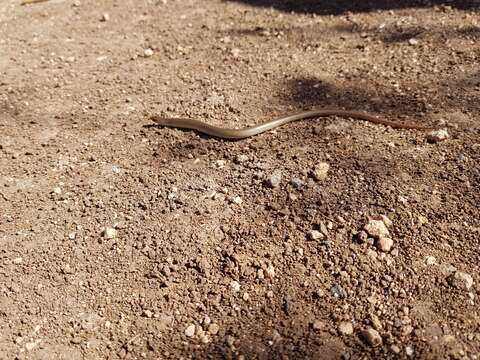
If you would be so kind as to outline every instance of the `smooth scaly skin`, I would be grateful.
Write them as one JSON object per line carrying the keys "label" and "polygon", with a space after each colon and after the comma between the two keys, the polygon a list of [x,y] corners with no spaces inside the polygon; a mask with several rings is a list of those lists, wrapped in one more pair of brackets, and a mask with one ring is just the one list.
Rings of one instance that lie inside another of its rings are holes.
{"label": "smooth scaly skin", "polygon": [[156,115],[150,117],[153,121],[162,126],[174,128],[192,129],[207,135],[224,139],[237,140],[246,138],[257,135],[283,125],[291,122],[310,118],[330,116],[338,116],[354,118],[364,120],[372,123],[385,125],[393,128],[400,129],[432,130],[437,128],[411,124],[404,124],[381,119],[369,114],[361,112],[335,109],[317,110],[307,111],[275,119],[252,127],[248,127],[241,129],[221,128],[207,124],[199,120],[182,118],[167,118]]}

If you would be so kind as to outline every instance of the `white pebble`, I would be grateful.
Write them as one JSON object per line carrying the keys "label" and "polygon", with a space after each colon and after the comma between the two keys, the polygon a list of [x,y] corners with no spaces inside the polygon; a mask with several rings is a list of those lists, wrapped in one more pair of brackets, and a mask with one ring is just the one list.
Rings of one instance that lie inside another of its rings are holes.
{"label": "white pebble", "polygon": [[230,287],[231,287],[233,291],[238,292],[240,291],[241,286],[237,281],[233,281],[230,283]]}
{"label": "white pebble", "polygon": [[312,173],[313,177],[318,181],[326,180],[330,166],[329,164],[325,162],[322,162],[318,164],[313,168]]}
{"label": "white pebble", "polygon": [[184,332],[187,337],[193,337],[195,333],[195,330],[196,328],[194,324],[192,324],[188,326],[185,330],[185,332]]}
{"label": "white pebble", "polygon": [[408,356],[412,356],[414,352],[413,348],[411,346],[407,346],[405,349],[406,355]]}
{"label": "white pebble", "polygon": [[102,235],[104,238],[111,239],[115,238],[117,235],[117,230],[113,228],[109,227],[107,227],[102,231]]}
{"label": "white pebble", "polygon": [[242,204],[243,201],[241,197],[239,196],[237,196],[231,199],[232,203],[239,205]]}
{"label": "white pebble", "polygon": [[144,50],[144,57],[149,57],[153,56],[154,53],[152,49],[150,48],[148,48]]}
{"label": "white pebble", "polygon": [[418,45],[419,43],[420,42],[416,39],[414,38],[410,38],[412,39],[409,39],[409,44],[415,46],[413,45]]}
{"label": "white pebble", "polygon": [[448,134],[447,130],[443,129],[439,129],[441,130],[436,130],[429,132],[426,136],[427,141],[431,143],[436,143],[442,141],[443,141],[449,138],[449,134]]}

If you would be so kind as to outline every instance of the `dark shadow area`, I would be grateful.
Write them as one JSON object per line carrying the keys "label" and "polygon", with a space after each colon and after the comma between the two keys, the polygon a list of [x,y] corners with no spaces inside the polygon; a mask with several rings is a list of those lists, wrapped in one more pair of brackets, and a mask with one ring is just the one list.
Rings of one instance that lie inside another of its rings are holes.
{"label": "dark shadow area", "polygon": [[368,12],[380,10],[391,10],[415,7],[427,7],[443,5],[454,7],[460,9],[479,9],[480,5],[477,1],[473,0],[467,1],[444,1],[432,0],[428,1],[424,0],[399,1],[393,0],[369,0],[371,1],[357,0],[352,1],[346,0],[333,1],[323,0],[229,0],[231,1],[242,2],[252,6],[263,7],[269,7],[287,12],[308,13],[322,15],[336,15],[348,12]]}
{"label": "dark shadow area", "polygon": [[386,89],[380,94],[373,89],[366,86],[360,86],[343,88],[335,86],[334,84],[328,84],[317,79],[307,78],[303,78],[286,81],[284,88],[288,89],[289,93],[285,95],[285,101],[297,107],[308,109],[318,108],[322,107],[364,111],[382,115],[389,120],[402,120],[409,119],[405,121],[409,123],[415,122],[418,126],[426,123],[414,121],[413,118],[417,115],[427,110],[426,104],[421,100],[409,95],[401,94]]}

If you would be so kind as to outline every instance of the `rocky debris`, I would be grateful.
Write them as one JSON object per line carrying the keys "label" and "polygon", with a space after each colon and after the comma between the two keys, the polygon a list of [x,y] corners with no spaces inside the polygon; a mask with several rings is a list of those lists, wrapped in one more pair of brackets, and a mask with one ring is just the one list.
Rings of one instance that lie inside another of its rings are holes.
{"label": "rocky debris", "polygon": [[405,352],[407,356],[413,356],[414,352],[413,348],[410,346],[406,346],[405,348]]}
{"label": "rocky debris", "polygon": [[343,335],[349,335],[353,334],[353,326],[351,322],[347,321],[341,321],[338,327],[338,331]]}
{"label": "rocky debris", "polygon": [[311,240],[320,240],[325,238],[324,233],[323,235],[320,231],[314,230],[312,230],[308,232],[308,238]]}
{"label": "rocky debris", "polygon": [[389,231],[385,224],[383,220],[378,220],[372,219],[364,226],[364,230],[371,236],[374,238],[379,239],[383,237],[384,238],[388,238],[390,235]]}
{"label": "rocky debris", "polygon": [[377,245],[378,249],[384,252],[389,252],[391,249],[393,245],[393,241],[391,238],[387,237],[380,237],[377,242]]}
{"label": "rocky debris", "polygon": [[372,326],[375,330],[380,331],[383,327],[381,322],[378,316],[374,314],[370,314],[370,321],[372,325]]}
{"label": "rocky debris", "polygon": [[432,256],[427,256],[425,259],[426,266],[427,265],[433,265],[437,264],[436,258]]}
{"label": "rocky debris", "polygon": [[265,273],[265,275],[269,278],[271,279],[275,277],[275,268],[271,265],[270,265],[266,268]]}
{"label": "rocky debris", "polygon": [[103,229],[101,234],[104,238],[109,239],[111,239],[116,238],[117,234],[117,230],[111,227],[105,227],[107,228]]}
{"label": "rocky debris", "polygon": [[184,332],[187,337],[192,337],[196,334],[195,333],[196,328],[194,324],[189,325],[187,328],[186,328]]}
{"label": "rocky debris", "polygon": [[408,41],[409,45],[410,45],[414,46],[419,44],[419,40],[415,38],[410,38]]}
{"label": "rocky debris", "polygon": [[326,325],[325,324],[325,323],[319,320],[314,320],[312,323],[312,328],[315,330],[320,330],[324,329]]}
{"label": "rocky debris", "polygon": [[296,189],[299,190],[303,188],[304,184],[304,183],[301,179],[297,178],[293,178],[290,180],[290,184]]}
{"label": "rocky debris", "polygon": [[214,323],[213,323],[211,324],[210,324],[208,328],[208,332],[212,335],[215,335],[219,332],[219,328],[220,329],[218,324]]}
{"label": "rocky debris", "polygon": [[344,288],[341,285],[337,284],[333,286],[332,285],[331,292],[332,294],[335,298],[342,299],[346,298],[348,295]]}
{"label": "rocky debris", "polygon": [[448,277],[448,281],[450,285],[458,289],[465,290],[470,290],[473,284],[473,279],[471,275],[467,273],[459,271],[456,271]]}
{"label": "rocky debris", "polygon": [[446,129],[441,129],[437,130],[434,130],[430,132],[426,135],[426,138],[429,143],[435,143],[443,141],[448,139],[449,137],[449,135]]}
{"label": "rocky debris", "polygon": [[234,162],[237,164],[241,164],[246,162],[250,159],[249,158],[247,155],[243,154],[239,154],[235,156]]}
{"label": "rocky debris", "polygon": [[153,56],[154,52],[151,48],[146,48],[148,49],[145,49],[143,53],[144,57],[149,57]]}
{"label": "rocky debris", "polygon": [[281,182],[282,178],[282,176],[281,172],[277,171],[268,176],[265,180],[266,187],[267,186],[271,188],[275,188],[279,186]]}
{"label": "rocky debris", "polygon": [[236,281],[232,281],[230,284],[230,286],[234,292],[239,292],[241,288],[241,285]]}
{"label": "rocky debris", "polygon": [[402,351],[401,350],[400,347],[394,344],[393,343],[390,347],[390,349],[393,353],[398,354]]}
{"label": "rocky debris", "polygon": [[313,178],[318,181],[322,181],[326,179],[330,168],[329,164],[325,162],[320,162],[322,163],[319,163],[313,168],[311,173],[312,173]]}
{"label": "rocky debris", "polygon": [[378,332],[378,331],[372,328],[367,328],[362,331],[362,335],[367,344],[373,347],[377,347],[381,345],[382,345],[382,338]]}

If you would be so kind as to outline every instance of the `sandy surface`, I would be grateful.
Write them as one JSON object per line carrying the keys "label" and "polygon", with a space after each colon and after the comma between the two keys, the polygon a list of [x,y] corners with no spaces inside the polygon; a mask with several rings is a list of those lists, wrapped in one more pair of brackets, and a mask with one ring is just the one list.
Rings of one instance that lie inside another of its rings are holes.
{"label": "sandy surface", "polygon": [[[190,359],[357,359],[374,358],[477,359],[480,352],[480,214],[480,15],[478,2],[438,2],[360,1],[80,0],[55,0],[23,6],[18,1],[2,0],[0,4],[0,359]],[[237,143],[210,138],[195,133],[152,126],[150,114],[199,118],[218,126],[242,127],[296,111],[323,107],[368,111],[391,120],[447,127],[447,140],[429,142],[424,131],[392,129],[355,120],[332,117],[296,123]]]}

